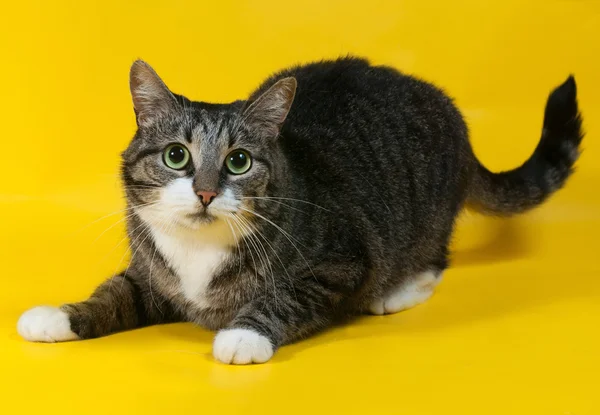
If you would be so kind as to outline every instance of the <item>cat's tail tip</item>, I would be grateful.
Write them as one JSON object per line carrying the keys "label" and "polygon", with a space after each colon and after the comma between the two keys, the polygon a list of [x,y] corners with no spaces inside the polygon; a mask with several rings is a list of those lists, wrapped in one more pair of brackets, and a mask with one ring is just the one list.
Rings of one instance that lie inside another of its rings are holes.
{"label": "cat's tail tip", "polygon": [[[577,127],[578,131],[580,128],[580,116],[578,112],[577,93],[577,87],[574,76],[570,75],[565,82],[553,90],[548,99],[545,110],[544,123],[544,129],[556,130],[557,129],[563,129],[566,127]],[[579,124],[577,126],[573,125],[576,120]],[[568,136],[564,138],[576,138]],[[577,145],[581,140],[580,136]]]}
{"label": "cat's tail tip", "polygon": [[577,87],[574,76],[570,75],[567,80],[551,92],[546,103],[542,136],[532,156],[521,166],[513,170],[500,173],[492,173],[477,161],[475,167],[469,190],[468,205],[484,213],[499,215],[509,215],[526,211],[541,204],[553,193],[563,187],[567,180],[574,170],[574,165],[580,154],[580,144],[584,135],[581,127],[582,121],[577,102]]}

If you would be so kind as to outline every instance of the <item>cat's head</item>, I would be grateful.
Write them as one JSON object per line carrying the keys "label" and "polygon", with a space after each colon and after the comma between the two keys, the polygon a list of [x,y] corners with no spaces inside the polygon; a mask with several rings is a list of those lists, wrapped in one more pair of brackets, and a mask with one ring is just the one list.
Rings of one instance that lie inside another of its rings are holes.
{"label": "cat's head", "polygon": [[296,86],[295,78],[282,79],[253,101],[240,101],[229,104],[208,104],[192,101],[171,92],[152,68],[143,61],[136,61],[130,70],[130,86],[138,129],[131,143],[123,155],[122,176],[129,205],[148,223],[165,231],[176,228],[196,230],[229,220],[233,214],[248,216],[256,198],[265,196],[268,185],[275,179],[280,156],[276,142],[281,127],[293,102]]}

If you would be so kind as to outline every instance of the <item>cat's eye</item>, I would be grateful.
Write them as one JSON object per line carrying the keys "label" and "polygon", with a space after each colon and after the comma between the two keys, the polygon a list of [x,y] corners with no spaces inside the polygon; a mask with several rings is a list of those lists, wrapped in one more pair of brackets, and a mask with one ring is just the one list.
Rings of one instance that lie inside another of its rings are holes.
{"label": "cat's eye", "polygon": [[184,168],[188,165],[190,159],[190,155],[188,150],[183,146],[179,144],[172,144],[166,148],[163,154],[163,161],[168,167],[176,170],[180,170]]}
{"label": "cat's eye", "polygon": [[226,157],[225,162],[225,167],[231,174],[238,175],[246,173],[250,169],[252,165],[252,160],[250,154],[244,150],[234,150]]}

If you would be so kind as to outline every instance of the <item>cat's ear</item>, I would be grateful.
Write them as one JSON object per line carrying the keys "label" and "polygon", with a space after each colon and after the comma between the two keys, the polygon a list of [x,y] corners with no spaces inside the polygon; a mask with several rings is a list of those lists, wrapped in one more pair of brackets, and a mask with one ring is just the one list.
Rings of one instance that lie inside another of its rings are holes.
{"label": "cat's ear", "polygon": [[130,71],[130,88],[138,126],[143,126],[152,122],[156,117],[167,113],[179,107],[175,97],[162,80],[149,64],[141,60],[136,60],[133,64]]}
{"label": "cat's ear", "polygon": [[243,115],[246,123],[250,126],[255,133],[268,138],[274,138],[278,136],[281,127],[286,118],[291,107],[294,99],[297,84],[296,79],[292,77],[288,77],[278,81],[265,92],[249,104]]}

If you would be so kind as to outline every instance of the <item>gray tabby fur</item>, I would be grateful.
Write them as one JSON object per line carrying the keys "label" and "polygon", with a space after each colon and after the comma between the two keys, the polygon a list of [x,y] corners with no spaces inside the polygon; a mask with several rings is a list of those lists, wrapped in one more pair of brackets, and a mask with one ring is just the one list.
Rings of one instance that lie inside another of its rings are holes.
{"label": "gray tabby fur", "polygon": [[[133,257],[127,271],[102,284],[86,302],[64,305],[71,331],[81,340],[154,324],[188,321],[220,332],[215,343],[215,358],[226,363],[264,362],[279,347],[364,312],[384,313],[398,311],[425,300],[448,263],[448,246],[456,216],[466,203],[488,214],[507,215],[531,209],[564,184],[576,160],[582,135],[573,77],[552,93],[547,104],[542,139],[533,156],[519,168],[503,173],[491,173],[477,161],[470,146],[466,124],[449,97],[434,86],[387,67],[373,66],[363,59],[345,58],[290,68],[269,78],[248,100],[225,104],[200,103],[172,93],[148,65],[138,60],[131,69],[131,88],[139,129],[123,156],[122,173],[129,215],[127,227]],[[191,166],[180,171],[168,168],[162,160],[164,149],[171,143],[180,143],[190,150]],[[222,165],[228,153],[241,147],[254,157],[251,169],[243,175],[229,175]],[[206,208],[193,198],[195,191],[218,191],[218,197]],[[182,185],[164,201],[166,189],[178,179]]]}

